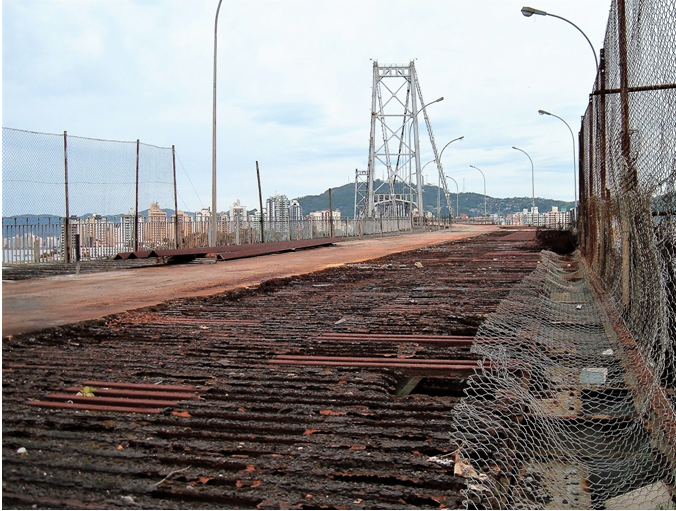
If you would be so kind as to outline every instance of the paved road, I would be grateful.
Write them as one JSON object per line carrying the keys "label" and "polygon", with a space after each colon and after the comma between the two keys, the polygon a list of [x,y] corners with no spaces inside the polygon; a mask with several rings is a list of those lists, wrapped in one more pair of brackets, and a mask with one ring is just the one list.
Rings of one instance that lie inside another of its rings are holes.
{"label": "paved road", "polygon": [[23,334],[65,324],[94,319],[179,298],[217,294],[241,287],[256,285],[266,280],[308,273],[335,266],[378,258],[386,255],[487,233],[496,230],[496,226],[477,226],[457,225],[451,230],[363,240],[348,240],[329,247],[202,265],[174,265],[90,274],[69,275],[18,281],[2,281],[2,336]]}

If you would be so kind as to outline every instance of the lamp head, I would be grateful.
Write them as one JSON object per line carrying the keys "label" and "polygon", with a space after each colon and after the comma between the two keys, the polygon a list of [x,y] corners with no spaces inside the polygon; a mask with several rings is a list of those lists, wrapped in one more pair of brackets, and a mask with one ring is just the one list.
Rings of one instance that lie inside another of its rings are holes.
{"label": "lamp head", "polygon": [[544,110],[540,109],[539,111],[538,109],[538,113],[541,115],[552,115],[552,114]]}
{"label": "lamp head", "polygon": [[443,95],[442,97],[438,98],[435,102],[439,102],[444,100],[444,99]]}
{"label": "lamp head", "polygon": [[538,15],[546,16],[547,14],[546,12],[541,10],[530,7],[525,6],[521,9],[521,13],[526,17],[529,17],[533,15],[533,14]]}

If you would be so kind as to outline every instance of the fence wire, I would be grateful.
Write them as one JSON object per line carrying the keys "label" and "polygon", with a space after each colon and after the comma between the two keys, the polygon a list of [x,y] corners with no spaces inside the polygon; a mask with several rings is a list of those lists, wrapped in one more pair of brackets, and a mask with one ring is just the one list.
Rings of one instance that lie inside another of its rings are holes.
{"label": "fence wire", "polygon": [[674,489],[676,470],[676,104],[676,0],[613,0],[597,78],[580,130],[580,254],[564,258],[546,252],[537,271],[513,290],[510,296],[479,330],[473,351],[484,357],[484,368],[468,382],[467,396],[455,410],[456,474],[468,478],[465,504],[469,507],[489,508],[676,509]]}
{"label": "fence wire", "polygon": [[480,326],[472,351],[484,358],[483,370],[469,380],[467,395],[454,410],[454,440],[458,444],[455,473],[467,478],[466,505],[473,508],[528,509],[673,509],[672,493],[676,468],[676,422],[667,391],[650,384],[654,376],[648,362],[636,354],[630,336],[615,335],[620,317],[615,318],[599,298],[592,284],[595,278],[578,254],[564,257],[545,251],[538,269],[512,290],[508,299]]}
{"label": "fence wire", "polygon": [[[78,234],[82,258],[110,257],[123,250],[133,250],[140,245],[155,244],[166,245],[176,238],[171,217],[175,209],[175,177],[172,148],[163,148],[141,143],[94,139],[63,134],[38,133],[8,128],[2,128],[3,262],[8,263],[63,261],[72,254],[74,238]],[[145,210],[166,211],[165,237],[149,240],[144,231],[154,221]]]}

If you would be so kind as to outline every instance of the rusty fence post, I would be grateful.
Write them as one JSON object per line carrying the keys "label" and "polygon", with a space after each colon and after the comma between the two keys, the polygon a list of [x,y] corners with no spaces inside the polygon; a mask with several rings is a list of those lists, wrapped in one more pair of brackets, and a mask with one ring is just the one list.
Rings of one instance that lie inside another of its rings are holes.
{"label": "rusty fence post", "polygon": [[176,176],[175,153],[175,145],[172,145],[172,157],[173,179],[174,203],[174,243],[174,248],[179,249],[179,241],[180,237],[178,216],[177,201],[177,183]]}
{"label": "rusty fence post", "polygon": [[135,217],[133,230],[134,236],[134,251],[139,251],[139,234],[138,230],[139,216],[139,167],[140,145],[140,141],[141,140],[137,139],[136,146],[136,166],[135,189]]}
{"label": "rusty fence post", "polygon": [[259,198],[260,214],[261,241],[261,243],[264,243],[264,218],[263,207],[262,194],[259,167],[258,161],[256,161],[256,168],[258,187]]}
{"label": "rusty fence post", "polygon": [[68,167],[67,144],[67,132],[64,131],[64,162],[65,206],[65,213],[64,226],[65,232],[64,236],[65,250],[65,264],[71,263],[71,246],[70,231],[69,194]]}
{"label": "rusty fence post", "polygon": [[631,160],[630,146],[628,76],[626,28],[626,13],[625,0],[617,0],[619,56],[620,93],[621,113],[621,148],[624,174],[622,179],[624,183],[623,196],[624,205],[620,209],[622,229],[622,303],[625,308],[630,306],[631,291],[630,287],[631,273],[631,255],[630,232],[631,227],[629,218],[631,207],[625,202],[630,199],[637,184],[637,177],[636,170]]}
{"label": "rusty fence post", "polygon": [[80,246],[80,235],[81,234],[78,233],[74,234],[75,256],[76,270],[76,274],[79,274],[80,270],[81,251]]}
{"label": "rusty fence post", "polygon": [[334,236],[334,227],[333,216],[332,195],[332,189],[330,188],[328,189],[329,205],[330,229],[330,237],[333,238]]}
{"label": "rusty fence post", "polygon": [[585,182],[585,176],[588,171],[585,161],[585,154],[589,149],[585,143],[585,116],[582,117],[581,128],[579,133],[578,148],[579,146],[578,157],[579,160],[578,165],[579,171],[578,175],[579,185],[579,191],[578,232],[580,247],[583,257],[587,256],[587,240],[588,220],[586,212],[587,198],[587,194]]}
{"label": "rusty fence post", "polygon": [[598,113],[599,118],[598,131],[600,175],[600,200],[601,214],[599,220],[601,231],[601,238],[599,250],[599,275],[605,275],[607,257],[606,252],[609,246],[610,227],[609,216],[609,191],[607,187],[606,169],[606,136],[606,68],[605,51],[601,47],[600,52],[599,79],[600,83],[599,112]]}

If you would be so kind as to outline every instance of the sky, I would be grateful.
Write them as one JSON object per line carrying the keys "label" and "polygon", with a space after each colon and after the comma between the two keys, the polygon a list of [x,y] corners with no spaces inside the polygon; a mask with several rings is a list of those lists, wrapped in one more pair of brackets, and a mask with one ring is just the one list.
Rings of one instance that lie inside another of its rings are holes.
{"label": "sky", "polygon": [[[526,151],[534,163],[535,196],[570,201],[574,198],[573,138],[564,123],[554,117],[537,115],[540,108],[564,118],[574,133],[575,143],[597,69],[588,43],[574,27],[552,16],[522,16],[522,3],[568,19],[585,31],[597,53],[603,43],[611,0],[254,0],[240,1],[224,0],[220,11],[218,31],[217,130],[217,208],[222,212],[238,199],[251,210],[258,205],[255,161],[259,162],[264,199],[277,192],[292,198],[316,194],[354,181],[355,169],[366,170],[368,161],[373,64],[406,64],[413,59],[426,104],[443,95],[444,101],[429,106],[428,112],[438,150],[453,138],[465,137],[445,150],[442,161],[445,173],[455,178],[461,191],[483,193],[484,180],[471,164],[483,170],[489,197],[531,196],[531,163],[514,145]],[[142,142],[162,147],[176,146],[179,209],[194,211],[211,205],[214,19],[218,0],[2,0],[2,127],[113,140]],[[422,163],[433,157],[429,140],[421,136]],[[425,182],[438,182],[431,164],[425,170]]]}

